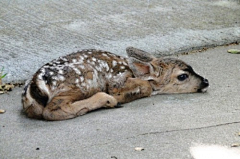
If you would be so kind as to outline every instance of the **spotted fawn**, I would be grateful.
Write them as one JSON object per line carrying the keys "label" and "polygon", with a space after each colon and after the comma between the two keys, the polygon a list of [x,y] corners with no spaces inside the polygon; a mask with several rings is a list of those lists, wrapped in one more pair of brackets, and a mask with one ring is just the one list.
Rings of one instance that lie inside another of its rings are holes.
{"label": "spotted fawn", "polygon": [[23,108],[28,117],[33,118],[49,120],[63,120],[73,118],[85,114],[90,111],[104,107],[119,107],[119,103],[126,103],[141,98],[159,94],[185,93],[202,92],[206,92],[209,85],[208,80],[195,73],[191,66],[178,59],[172,58],[156,58],[151,54],[141,50],[129,46],[126,50],[129,57],[119,56],[109,52],[94,49],[88,50],[84,50],[61,57],[50,62],[41,67],[25,85],[22,97]]}

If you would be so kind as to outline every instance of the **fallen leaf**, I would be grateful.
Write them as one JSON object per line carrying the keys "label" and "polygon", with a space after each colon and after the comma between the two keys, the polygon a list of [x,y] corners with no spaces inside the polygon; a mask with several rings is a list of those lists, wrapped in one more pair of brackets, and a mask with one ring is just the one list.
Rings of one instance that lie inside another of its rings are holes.
{"label": "fallen leaf", "polygon": [[228,53],[235,54],[240,54],[240,50],[238,49],[230,49],[229,48]]}
{"label": "fallen leaf", "polygon": [[14,88],[14,85],[12,84],[6,84],[5,86],[5,90],[10,91]]}
{"label": "fallen leaf", "polygon": [[138,151],[143,151],[145,149],[142,147],[136,147],[135,150]]}
{"label": "fallen leaf", "polygon": [[0,94],[6,93],[8,91],[13,91],[11,90],[15,87],[14,86],[13,84],[2,84],[4,85],[0,85]]}

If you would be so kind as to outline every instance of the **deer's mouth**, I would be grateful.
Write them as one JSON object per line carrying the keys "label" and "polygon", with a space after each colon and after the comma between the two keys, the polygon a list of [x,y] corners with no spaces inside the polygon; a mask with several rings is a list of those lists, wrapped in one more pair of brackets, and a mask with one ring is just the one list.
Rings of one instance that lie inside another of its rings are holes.
{"label": "deer's mouth", "polygon": [[204,87],[206,88],[198,89],[198,91],[196,92],[203,93],[207,92],[208,87]]}
{"label": "deer's mouth", "polygon": [[209,83],[207,79],[203,79],[199,89],[198,88],[198,92],[201,92],[202,93],[206,92],[208,87],[209,87]]}

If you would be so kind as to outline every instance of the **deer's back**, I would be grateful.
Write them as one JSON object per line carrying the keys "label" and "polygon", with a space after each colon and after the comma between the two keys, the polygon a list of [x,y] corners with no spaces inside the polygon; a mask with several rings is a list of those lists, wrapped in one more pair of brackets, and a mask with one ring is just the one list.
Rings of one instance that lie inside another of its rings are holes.
{"label": "deer's back", "polygon": [[[34,100],[39,104],[46,105],[52,98],[60,93],[65,92],[73,91],[75,96],[79,99],[83,99],[91,96],[97,92],[106,92],[109,86],[111,87],[113,84],[118,83],[124,82],[127,77],[133,76],[131,71],[128,66],[127,60],[125,58],[108,52],[96,50],[84,50],[79,52],[70,54],[66,56],[60,57],[48,63],[43,66],[36,72],[31,80],[26,84],[23,95],[23,100]],[[30,104],[31,102],[24,102]]]}

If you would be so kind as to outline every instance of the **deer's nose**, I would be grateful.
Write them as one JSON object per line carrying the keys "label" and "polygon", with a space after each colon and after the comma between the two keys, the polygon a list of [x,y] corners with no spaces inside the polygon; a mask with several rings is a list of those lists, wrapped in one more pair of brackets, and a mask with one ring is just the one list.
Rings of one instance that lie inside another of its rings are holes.
{"label": "deer's nose", "polygon": [[205,87],[208,87],[209,85],[209,81],[207,79],[203,79],[203,83]]}

